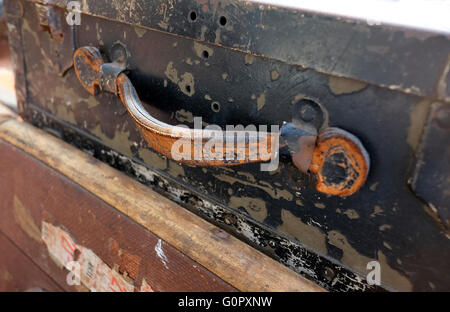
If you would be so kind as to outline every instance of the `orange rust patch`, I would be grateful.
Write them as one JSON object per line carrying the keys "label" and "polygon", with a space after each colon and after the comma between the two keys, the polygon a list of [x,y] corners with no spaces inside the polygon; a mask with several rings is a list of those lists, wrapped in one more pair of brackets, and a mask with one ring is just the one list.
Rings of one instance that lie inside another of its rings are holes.
{"label": "orange rust patch", "polygon": [[347,135],[343,130],[328,128],[324,133],[319,136],[318,142],[313,155],[310,171],[317,175],[317,181],[316,188],[319,192],[331,195],[344,197],[352,195],[360,189],[365,183],[368,173],[370,164],[367,153],[358,140],[350,134]]}
{"label": "orange rust patch", "polygon": [[75,72],[77,77],[83,86],[90,94],[95,95],[99,92],[100,88],[100,81],[96,80],[92,81],[90,85],[83,83],[84,79],[82,79],[81,74],[78,69],[77,65],[77,61],[85,63],[84,68],[88,68],[93,71],[99,73],[103,64],[104,64],[103,60],[100,55],[95,53],[96,51],[92,50],[88,48],[81,48],[76,50],[73,57],[73,61],[75,65]]}

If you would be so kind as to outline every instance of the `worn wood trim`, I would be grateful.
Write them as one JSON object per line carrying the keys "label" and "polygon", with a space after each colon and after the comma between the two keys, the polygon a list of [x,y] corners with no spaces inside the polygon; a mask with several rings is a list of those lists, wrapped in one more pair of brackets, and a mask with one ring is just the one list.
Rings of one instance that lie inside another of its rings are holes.
{"label": "worn wood trim", "polygon": [[242,291],[323,291],[323,289],[234,237],[183,208],[159,194],[123,174],[64,142],[28,124],[19,121],[15,119],[10,119],[0,124],[0,138],[31,155],[67,177],[131,218],[233,286]]}

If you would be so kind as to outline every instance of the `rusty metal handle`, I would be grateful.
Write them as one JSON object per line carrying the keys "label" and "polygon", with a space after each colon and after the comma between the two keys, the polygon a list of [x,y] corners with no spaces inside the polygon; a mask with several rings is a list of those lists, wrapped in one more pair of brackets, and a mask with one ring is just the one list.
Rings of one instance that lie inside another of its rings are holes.
{"label": "rusty metal handle", "polygon": [[[246,135],[239,135],[235,133],[227,134],[217,130],[190,129],[178,126],[169,125],[151,116],[141,102],[133,85],[125,73],[122,73],[126,69],[117,63],[104,63],[101,55],[97,48],[90,47],[84,47],[76,50],[74,54],[74,63],[77,76],[85,89],[94,96],[101,91],[107,91],[119,95],[123,104],[133,119],[139,127],[144,138],[151,147],[162,155],[182,163],[200,166],[229,166],[255,162],[262,162],[271,160],[279,152],[272,149],[275,141],[279,138],[279,133],[246,132]],[[212,139],[217,139],[222,135],[222,142],[233,142],[233,150],[223,148],[215,150],[214,157],[202,157],[198,159],[192,159],[196,152],[195,148],[202,147]],[[190,146],[190,150],[181,152],[173,148],[175,144],[179,146]],[[196,138],[200,139],[200,146],[194,142]]]}
{"label": "rusty metal handle", "polygon": [[[167,124],[151,116],[143,106],[131,82],[125,74],[121,73],[117,78],[117,82],[118,92],[122,102],[133,119],[140,128],[144,138],[151,147],[168,158],[184,163],[199,166],[229,166],[255,162],[269,161],[277,151],[272,151],[273,143],[277,138],[278,134],[250,132],[246,135],[225,134],[221,131],[213,130],[191,129]],[[195,139],[199,138],[201,145],[197,145],[202,151],[205,144],[211,140],[218,138],[222,136],[221,142],[233,142],[233,150],[228,150],[224,148],[215,150],[214,157],[209,157],[203,154],[199,159],[191,159],[196,152],[196,146]],[[180,152],[173,148],[176,143],[179,146],[189,146],[192,150]],[[242,157],[235,157],[241,152]],[[227,161],[227,152],[230,157]],[[267,152],[261,154],[262,150]],[[266,138],[261,141],[260,138]]]}
{"label": "rusty metal handle", "polygon": [[[344,197],[354,194],[364,185],[368,174],[370,163],[368,154],[359,140],[351,134],[341,129],[335,128],[325,128],[321,133],[317,133],[318,128],[310,124],[297,121],[290,123],[285,123],[280,133],[249,132],[239,135],[237,131],[230,133],[216,130],[192,129],[167,124],[153,117],[143,106],[132,83],[124,72],[126,68],[121,62],[105,63],[98,49],[93,47],[83,47],[76,50],[74,54],[74,65],[76,74],[83,87],[93,95],[97,95],[101,90],[118,95],[129,114],[138,126],[145,140],[154,150],[167,157],[181,163],[199,166],[230,166],[256,162],[262,162],[269,161],[278,156],[278,144],[273,143],[281,141],[280,146],[288,146],[294,165],[304,173],[311,172],[317,176],[316,189],[322,193]],[[204,156],[199,158],[191,157],[198,154],[209,141],[220,137],[223,143],[232,141],[232,149],[224,148],[214,150],[213,157]],[[174,146],[188,146],[188,150],[181,151]]]}

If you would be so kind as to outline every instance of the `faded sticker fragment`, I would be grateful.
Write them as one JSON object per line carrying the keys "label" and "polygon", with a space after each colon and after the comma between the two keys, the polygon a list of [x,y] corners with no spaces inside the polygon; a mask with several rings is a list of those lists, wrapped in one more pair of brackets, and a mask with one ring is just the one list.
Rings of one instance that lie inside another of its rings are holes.
{"label": "faded sticker fragment", "polygon": [[145,279],[143,279],[142,284],[140,288],[140,292],[154,292],[154,291],[150,285],[149,285]]}
{"label": "faded sticker fragment", "polygon": [[[87,287],[91,292],[134,292],[135,288],[133,284],[128,281],[119,273],[113,270],[96,255],[92,250],[76,244],[69,233],[60,228],[42,221],[42,229],[41,231],[42,239],[46,245],[50,255],[57,264],[69,270],[73,270],[73,263],[79,263],[79,276],[81,283]],[[144,281],[142,287],[137,291],[152,291],[150,286]]]}

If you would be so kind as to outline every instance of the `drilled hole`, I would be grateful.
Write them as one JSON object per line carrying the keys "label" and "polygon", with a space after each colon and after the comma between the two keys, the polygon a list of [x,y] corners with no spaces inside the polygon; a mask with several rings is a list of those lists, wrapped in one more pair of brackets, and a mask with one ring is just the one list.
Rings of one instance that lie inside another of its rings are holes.
{"label": "drilled hole", "polygon": [[185,89],[186,89],[186,92],[190,94],[191,92],[191,86],[189,85],[187,85]]}
{"label": "drilled hole", "polygon": [[221,26],[225,26],[227,22],[227,20],[225,16],[221,16],[219,20],[219,22]]}
{"label": "drilled hole", "polygon": [[197,17],[197,13],[195,11],[191,11],[189,15],[190,22],[191,21],[193,22],[196,21]]}
{"label": "drilled hole", "polygon": [[208,59],[209,58],[209,54],[208,51],[204,50],[206,51],[203,51],[202,55],[204,59]]}
{"label": "drilled hole", "polygon": [[216,112],[216,113],[220,111],[220,104],[217,102],[213,102],[211,105],[211,107],[212,111]]}

